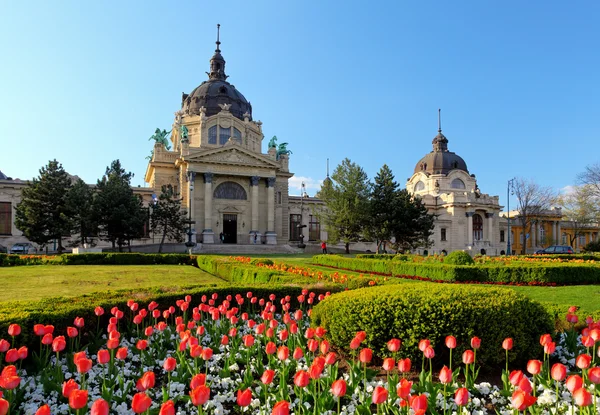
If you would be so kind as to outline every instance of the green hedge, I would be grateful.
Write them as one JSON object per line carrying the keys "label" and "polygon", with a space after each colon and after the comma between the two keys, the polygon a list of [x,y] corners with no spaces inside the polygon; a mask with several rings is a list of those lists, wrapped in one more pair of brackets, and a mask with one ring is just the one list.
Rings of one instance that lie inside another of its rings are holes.
{"label": "green hedge", "polygon": [[356,258],[363,259],[368,259],[387,260],[391,260],[395,258],[397,254],[358,254],[357,253]]}
{"label": "green hedge", "polygon": [[382,357],[388,356],[386,342],[392,338],[400,338],[403,342],[400,356],[412,358],[416,365],[421,363],[422,353],[417,349],[420,339],[429,339],[435,348],[437,357],[447,363],[448,349],[443,345],[446,335],[454,335],[460,344],[454,354],[458,361],[464,350],[470,347],[470,337],[477,336],[482,339],[482,347],[477,353],[478,361],[487,367],[503,366],[505,357],[501,345],[504,338],[510,337],[514,339],[514,348],[509,357],[514,363],[521,364],[532,358],[541,356],[542,350],[539,345],[539,338],[541,334],[554,332],[552,318],[542,305],[510,289],[500,288],[446,285],[426,285],[417,282],[405,284],[348,291],[332,295],[314,308],[312,314],[312,322],[325,328],[333,344],[349,353],[349,345],[356,332],[364,330],[368,334],[364,347],[371,347]]}
{"label": "green hedge", "polygon": [[316,264],[362,272],[373,272],[396,276],[414,276],[436,280],[455,282],[481,282],[527,284],[555,284],[564,285],[587,284],[600,284],[600,266],[582,263],[568,263],[524,262],[505,264],[454,265],[443,263],[429,263],[405,261],[401,260],[397,261],[346,258],[334,255],[315,255],[312,260]]}
{"label": "green hedge", "polygon": [[[133,299],[143,307],[152,301],[157,301],[161,310],[173,305],[178,300],[187,295],[191,295],[193,306],[199,304],[203,295],[209,296],[216,292],[222,298],[227,295],[241,294],[245,298],[248,291],[252,292],[255,297],[267,299],[269,295],[273,293],[279,298],[289,295],[292,299],[293,306],[297,306],[297,298],[301,293],[303,287],[285,286],[245,285],[235,286],[177,286],[170,290],[159,288],[141,290],[120,290],[95,293],[74,298],[59,297],[27,302],[21,301],[0,303],[0,333],[7,333],[9,324],[16,323],[22,327],[22,333],[17,339],[19,345],[26,345],[36,351],[39,346],[39,339],[33,333],[34,324],[51,324],[55,326],[55,334],[66,334],[66,326],[72,326],[75,317],[83,317],[85,321],[84,335],[91,330],[95,332],[98,319],[94,313],[95,306],[102,306],[105,311],[101,324],[106,324],[110,315],[110,309],[115,306],[125,312],[125,319],[131,318],[131,314],[126,304],[128,299]],[[328,290],[324,288],[315,287],[310,290],[322,295]],[[249,307],[249,302],[245,302],[243,307]]]}
{"label": "green hedge", "polygon": [[54,256],[38,255],[14,255],[0,254],[0,266],[37,265],[41,265],[45,264],[52,265],[196,265],[195,257],[187,254],[155,254],[133,253],[85,253],[83,254],[63,254]]}
{"label": "green hedge", "polygon": [[525,258],[529,258],[538,259],[543,258],[554,259],[558,259],[570,261],[578,259],[588,261],[600,261],[600,254],[596,253],[597,254],[591,253],[581,253],[579,254],[566,254],[544,255],[524,255],[520,257]]}

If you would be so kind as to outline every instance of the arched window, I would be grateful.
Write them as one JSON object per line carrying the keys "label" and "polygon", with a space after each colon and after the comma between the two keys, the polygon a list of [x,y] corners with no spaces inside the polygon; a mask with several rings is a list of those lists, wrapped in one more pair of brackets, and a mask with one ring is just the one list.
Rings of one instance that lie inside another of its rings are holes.
{"label": "arched window", "polygon": [[417,182],[414,188],[414,191],[421,191],[425,189],[425,186],[423,182],[422,181],[418,181],[420,182]]}
{"label": "arched window", "polygon": [[483,240],[483,221],[482,217],[478,214],[474,214],[473,217],[473,238],[475,241],[479,241]]}
{"label": "arched window", "polygon": [[228,141],[231,136],[231,128],[226,128],[220,127],[219,130],[219,143],[220,145],[224,145]]}
{"label": "arched window", "polygon": [[208,143],[211,144],[217,144],[217,125],[210,127],[208,131]]}
{"label": "arched window", "polygon": [[213,197],[216,199],[224,199],[243,200],[247,200],[247,195],[245,190],[242,186],[237,183],[233,182],[224,182],[216,187],[214,191]]}
{"label": "arched window", "polygon": [[425,163],[421,163],[420,167],[422,171],[425,171],[427,168],[427,164]]}
{"label": "arched window", "polygon": [[465,189],[466,187],[464,182],[460,179],[456,178],[451,183],[451,187],[454,189]]}
{"label": "arched window", "polygon": [[539,241],[543,244],[545,244],[546,234],[545,229],[543,225],[540,225],[539,230]]}
{"label": "arched window", "polygon": [[234,127],[233,130],[233,136],[235,140],[237,140],[241,145],[242,138],[241,131]]}

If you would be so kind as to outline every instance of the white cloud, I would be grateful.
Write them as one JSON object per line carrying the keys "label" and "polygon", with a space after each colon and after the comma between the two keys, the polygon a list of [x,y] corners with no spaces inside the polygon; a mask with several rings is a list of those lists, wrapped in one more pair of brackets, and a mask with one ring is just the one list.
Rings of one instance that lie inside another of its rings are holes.
{"label": "white cloud", "polygon": [[289,186],[289,191],[290,195],[301,195],[301,185],[303,181],[305,183],[306,191],[310,196],[314,196],[314,195],[321,187],[323,180],[318,180],[308,177],[298,176],[294,176],[288,180]]}
{"label": "white cloud", "polygon": [[563,195],[570,195],[575,193],[575,186],[571,185],[568,185],[560,189],[560,194]]}

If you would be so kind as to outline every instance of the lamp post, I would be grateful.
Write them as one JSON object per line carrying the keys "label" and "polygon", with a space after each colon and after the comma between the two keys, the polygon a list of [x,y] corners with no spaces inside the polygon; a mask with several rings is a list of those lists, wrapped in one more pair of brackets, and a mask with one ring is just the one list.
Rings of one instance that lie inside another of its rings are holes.
{"label": "lamp post", "polygon": [[510,215],[510,199],[511,191],[514,190],[514,184],[515,178],[511,178],[513,179],[508,180],[507,191],[507,251],[506,255],[512,255],[511,246],[511,231],[510,220],[511,222]]}
{"label": "lamp post", "polygon": [[188,204],[188,241],[184,244],[188,249],[188,253],[191,255],[193,247],[197,244],[192,240],[193,231],[192,230],[192,224],[196,223],[193,221],[191,216],[192,212],[192,198],[194,187],[194,181],[196,172],[192,171],[188,171],[186,177],[189,183],[189,188],[188,197],[189,195]]}
{"label": "lamp post", "polygon": [[306,246],[303,241],[304,237],[303,232],[303,228],[307,227],[303,223],[303,200],[306,193],[305,187],[305,183],[303,182],[302,181],[301,188],[301,194],[300,215],[300,223],[298,226],[300,234],[299,235],[299,242],[298,247],[304,249]]}

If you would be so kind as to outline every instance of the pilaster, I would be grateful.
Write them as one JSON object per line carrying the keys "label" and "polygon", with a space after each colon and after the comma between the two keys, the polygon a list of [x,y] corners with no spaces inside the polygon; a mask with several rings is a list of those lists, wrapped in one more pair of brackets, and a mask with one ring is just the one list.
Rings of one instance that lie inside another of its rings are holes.
{"label": "pilaster", "polygon": [[[253,176],[250,178],[251,194],[251,229],[249,233],[250,243],[254,243],[260,241],[260,234],[258,230],[259,214],[259,191],[258,187],[260,179],[260,176]],[[257,235],[256,242],[254,235]]]}
{"label": "pilaster", "polygon": [[467,236],[468,246],[471,247],[473,246],[473,218],[474,212],[466,212],[466,215],[468,222],[467,230],[468,234]]}
{"label": "pilaster", "polygon": [[495,246],[494,233],[494,228],[493,223],[494,213],[492,212],[487,212],[485,215],[486,218],[488,223],[488,239],[490,242],[491,246]]}
{"label": "pilaster", "polygon": [[267,202],[268,206],[267,213],[267,222],[266,243],[269,244],[273,244],[273,245],[277,243],[277,235],[274,230],[275,214],[275,204],[274,187],[276,179],[275,177],[269,177],[266,184],[267,186]]}
{"label": "pilaster", "polygon": [[212,197],[213,199],[212,185],[213,173],[208,172],[204,174],[204,188],[205,192],[204,197],[204,228],[202,233],[203,237],[203,243],[211,244],[215,243],[214,237],[214,233],[212,229]]}

